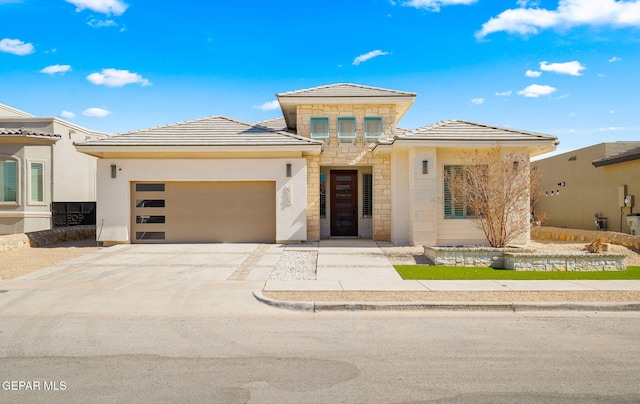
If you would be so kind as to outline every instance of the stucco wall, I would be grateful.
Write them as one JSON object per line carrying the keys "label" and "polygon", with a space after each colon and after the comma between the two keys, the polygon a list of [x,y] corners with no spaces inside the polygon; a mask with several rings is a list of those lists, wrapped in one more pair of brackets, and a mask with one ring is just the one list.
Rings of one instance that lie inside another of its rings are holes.
{"label": "stucco wall", "polygon": [[[51,213],[49,208],[51,200],[51,175],[52,170],[51,149],[49,145],[27,144],[23,145],[15,144],[0,144],[0,157],[12,159],[17,162],[17,202],[0,202],[0,234],[10,234],[37,231],[51,228]],[[43,194],[44,201],[40,202],[32,202],[31,197],[31,163],[44,163]]]}
{"label": "stucco wall", "polygon": [[[460,148],[458,149],[438,150],[437,159],[437,168],[438,170],[436,183],[437,205],[435,210],[437,219],[437,245],[487,245],[489,244],[482,230],[475,226],[473,219],[453,219],[445,218],[442,203],[444,199],[444,165],[455,165],[464,163],[461,157],[466,149]],[[529,214],[527,213],[521,218],[523,231],[520,236],[516,237],[510,244],[527,244],[530,238],[529,233]],[[524,153],[524,151],[514,148],[504,148],[503,153]],[[527,205],[522,208],[528,213],[529,207],[528,198],[524,198],[523,203]],[[466,151],[473,151],[471,148]]]}
{"label": "stucco wall", "polygon": [[91,202],[96,201],[96,176],[97,158],[75,151],[74,143],[84,142],[92,137],[79,129],[71,128],[55,120],[53,124],[54,133],[61,135],[61,139],[53,145],[54,162],[55,166],[53,172],[53,191],[52,200],[56,202]]}
{"label": "stucco wall", "polygon": [[[254,181],[267,180],[276,182],[276,241],[298,241],[307,239],[307,223],[306,219],[307,199],[307,173],[306,160],[302,157],[288,159],[231,159],[227,160],[193,159],[189,160],[177,159],[102,159],[98,161],[97,240],[109,243],[128,243],[130,239],[130,216],[131,182],[140,181]],[[290,207],[282,203],[285,186],[290,187],[292,192],[292,203]],[[292,164],[292,177],[286,178],[286,163]],[[117,166],[117,178],[111,178],[111,164]]]}
{"label": "stucco wall", "polygon": [[623,142],[597,144],[596,145],[540,160],[536,162],[541,168],[541,189],[543,193],[535,207],[537,212],[545,214],[548,219],[543,223],[549,226],[591,230],[595,230],[595,212],[606,218],[607,230],[628,233],[629,229],[624,216],[630,212],[629,207],[621,210],[618,201],[618,186],[627,185],[627,194],[635,196],[634,212],[640,212],[640,160],[598,167],[592,166],[592,161],[605,157],[605,154],[614,154],[625,149]]}

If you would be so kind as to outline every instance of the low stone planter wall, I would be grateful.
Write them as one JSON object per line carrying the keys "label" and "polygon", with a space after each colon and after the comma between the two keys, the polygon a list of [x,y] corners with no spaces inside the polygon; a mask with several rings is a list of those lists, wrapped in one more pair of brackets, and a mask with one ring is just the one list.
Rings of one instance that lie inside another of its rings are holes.
{"label": "low stone planter wall", "polygon": [[[504,268],[505,263],[504,256],[505,251],[513,251],[514,248],[469,247],[462,246],[456,247],[424,246],[424,254],[430,261],[436,265],[449,266],[489,267],[496,268]],[[522,252],[530,251],[522,249]]]}
{"label": "low stone planter wall", "polygon": [[574,252],[539,252],[522,248],[465,247],[450,247],[424,246],[424,254],[434,265],[448,266],[487,267],[509,269],[519,271],[611,271],[626,270],[626,258],[625,254]]}
{"label": "low stone planter wall", "polygon": [[622,254],[604,253],[575,253],[571,252],[539,253],[514,253],[506,252],[504,255],[504,268],[519,271],[622,271],[626,270],[626,256]]}
{"label": "low stone planter wall", "polygon": [[24,247],[35,247],[59,242],[72,240],[95,239],[96,230],[96,226],[72,226],[74,227],[55,228],[55,229],[32,232],[24,234],[17,234],[0,236],[0,251],[12,250]]}

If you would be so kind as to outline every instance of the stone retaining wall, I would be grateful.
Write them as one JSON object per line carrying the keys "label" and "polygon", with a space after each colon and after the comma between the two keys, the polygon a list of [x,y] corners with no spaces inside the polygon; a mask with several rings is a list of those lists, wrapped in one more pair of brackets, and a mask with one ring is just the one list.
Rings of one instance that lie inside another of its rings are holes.
{"label": "stone retaining wall", "polygon": [[53,229],[22,234],[16,234],[0,236],[0,252],[25,247],[35,247],[59,242],[72,240],[95,239],[96,226],[75,226],[71,227],[57,228]]}
{"label": "stone retaining wall", "polygon": [[541,226],[531,228],[531,238],[578,242],[584,242],[589,243],[598,240],[602,243],[607,243],[619,245],[638,250],[640,250],[640,236],[608,231],[594,231]]}
{"label": "stone retaining wall", "polygon": [[601,253],[597,254],[585,253],[581,254],[556,252],[554,253],[504,253],[505,269],[509,269],[519,271],[622,271],[626,270],[626,258],[624,254]]}
{"label": "stone retaining wall", "polygon": [[486,247],[448,247],[424,246],[424,254],[434,265],[449,266],[484,267],[501,268],[505,268],[505,263],[504,256],[505,250],[514,250],[512,249],[502,249]]}

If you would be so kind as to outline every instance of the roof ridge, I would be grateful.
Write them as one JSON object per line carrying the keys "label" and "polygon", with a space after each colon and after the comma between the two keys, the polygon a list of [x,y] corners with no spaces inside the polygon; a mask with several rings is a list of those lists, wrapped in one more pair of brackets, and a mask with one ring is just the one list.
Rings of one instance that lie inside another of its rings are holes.
{"label": "roof ridge", "polygon": [[275,97],[282,96],[288,96],[302,93],[312,91],[324,89],[341,86],[346,86],[364,89],[390,92],[398,94],[411,94],[415,96],[416,94],[412,92],[401,91],[388,88],[365,85],[354,83],[343,82],[339,83],[327,84],[308,88],[304,89],[295,90],[282,93],[277,93]]}
{"label": "roof ridge", "polygon": [[126,135],[141,132],[173,127],[181,125],[189,124],[201,121],[209,120],[217,118],[223,119],[234,122],[251,126],[252,124],[247,122],[241,121],[236,119],[221,115],[214,115],[210,116],[184,121],[168,124],[154,126],[142,129],[138,129],[130,130],[126,132],[117,133],[113,136]]}

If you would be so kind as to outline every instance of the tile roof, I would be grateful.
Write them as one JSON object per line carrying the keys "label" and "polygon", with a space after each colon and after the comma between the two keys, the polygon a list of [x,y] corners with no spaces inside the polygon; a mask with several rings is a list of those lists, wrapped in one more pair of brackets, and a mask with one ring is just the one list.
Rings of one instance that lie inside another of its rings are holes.
{"label": "tile roof", "polygon": [[640,147],[636,147],[631,149],[630,149],[612,156],[601,158],[592,162],[595,167],[597,167],[614,164],[636,160],[640,160]]}
{"label": "tile roof", "polygon": [[311,88],[276,94],[277,97],[363,97],[396,97],[400,96],[415,97],[416,93],[374,87],[348,83],[340,83],[336,84],[326,85]]}
{"label": "tile roof", "polygon": [[259,126],[222,116],[213,116],[195,120],[124,133],[101,139],[81,143],[77,145],[86,146],[293,146],[322,145],[317,141],[296,136],[290,133],[270,129],[264,126]]}
{"label": "tile roof", "polygon": [[26,136],[33,137],[56,138],[60,138],[61,136],[57,134],[50,133],[38,131],[34,131],[29,129],[21,128],[0,128],[0,136]]}
{"label": "tile roof", "polygon": [[487,141],[550,140],[557,141],[557,137],[543,134],[515,129],[483,124],[461,120],[450,120],[439,122],[397,135],[396,139],[419,140],[460,141],[472,141],[476,140]]}
{"label": "tile roof", "polygon": [[268,128],[272,130],[281,131],[287,132],[288,130],[284,117],[278,117],[280,118],[276,118],[262,121],[254,123],[254,125],[259,126],[263,126]]}

